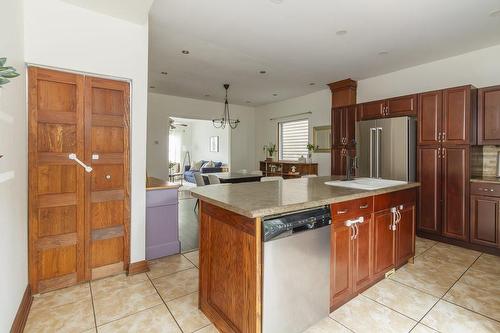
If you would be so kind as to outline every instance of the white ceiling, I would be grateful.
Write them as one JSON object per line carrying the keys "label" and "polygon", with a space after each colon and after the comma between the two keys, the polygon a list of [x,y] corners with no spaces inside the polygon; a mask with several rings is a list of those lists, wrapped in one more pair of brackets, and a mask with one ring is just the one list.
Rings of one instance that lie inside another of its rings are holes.
{"label": "white ceiling", "polygon": [[91,10],[139,24],[144,24],[147,20],[150,8],[154,0],[63,0],[63,1]]}
{"label": "white ceiling", "polygon": [[[150,51],[149,74],[150,91],[193,98],[222,101],[224,93],[223,82],[230,82],[230,103],[246,105],[260,105],[302,95],[325,88],[325,84],[350,77],[357,80],[440,59],[493,45],[500,44],[500,15],[490,16],[491,12],[500,9],[500,0],[283,0],[280,5],[278,0],[155,0],[150,12]],[[346,30],[348,34],[336,35],[338,30]],[[266,70],[268,75],[259,75],[258,70]],[[190,55],[181,54],[181,50],[190,50]],[[382,51],[388,51],[387,55],[378,55]],[[165,77],[160,71],[169,72]]]}

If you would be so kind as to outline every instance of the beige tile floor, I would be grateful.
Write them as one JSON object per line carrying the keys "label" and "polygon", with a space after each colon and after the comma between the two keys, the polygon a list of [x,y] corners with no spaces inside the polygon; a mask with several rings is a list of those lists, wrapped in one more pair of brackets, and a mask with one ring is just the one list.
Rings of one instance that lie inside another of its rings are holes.
{"label": "beige tile floor", "polygon": [[[310,333],[363,332],[410,332],[414,333],[449,332],[457,333],[464,332],[500,332],[500,258],[491,255],[417,238],[415,263],[406,265],[389,278],[380,282],[335,311],[305,332]],[[35,297],[24,332],[131,332],[214,333],[218,331],[198,309],[198,250],[187,253],[164,258],[150,262],[151,272],[128,277],[121,275],[90,282]]]}

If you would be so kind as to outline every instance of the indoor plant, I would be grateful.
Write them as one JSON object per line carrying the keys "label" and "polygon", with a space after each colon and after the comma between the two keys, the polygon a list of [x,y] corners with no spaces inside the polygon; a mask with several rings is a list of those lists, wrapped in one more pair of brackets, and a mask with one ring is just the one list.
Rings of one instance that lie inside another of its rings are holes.
{"label": "indoor plant", "polygon": [[319,148],[319,146],[314,146],[313,144],[309,143],[307,144],[308,154],[307,161],[308,163],[312,163],[312,152]]}
{"label": "indoor plant", "polygon": [[20,74],[16,72],[16,69],[10,66],[4,66],[7,60],[7,58],[3,57],[4,58],[0,58],[0,86],[1,86],[9,82],[10,82],[9,78],[14,78],[19,76]]}
{"label": "indoor plant", "polygon": [[266,153],[266,161],[272,161],[273,159],[274,154],[277,150],[276,149],[276,144],[270,143],[266,145],[264,145],[263,149]]}

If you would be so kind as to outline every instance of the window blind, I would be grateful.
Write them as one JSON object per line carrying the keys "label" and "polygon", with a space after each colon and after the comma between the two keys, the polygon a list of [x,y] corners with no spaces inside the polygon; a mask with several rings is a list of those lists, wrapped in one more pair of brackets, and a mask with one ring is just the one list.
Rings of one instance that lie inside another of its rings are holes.
{"label": "window blind", "polygon": [[309,139],[309,123],[308,119],[303,120],[283,122],[279,123],[279,156],[280,160],[296,160],[302,156],[306,157],[308,153],[307,146]]}

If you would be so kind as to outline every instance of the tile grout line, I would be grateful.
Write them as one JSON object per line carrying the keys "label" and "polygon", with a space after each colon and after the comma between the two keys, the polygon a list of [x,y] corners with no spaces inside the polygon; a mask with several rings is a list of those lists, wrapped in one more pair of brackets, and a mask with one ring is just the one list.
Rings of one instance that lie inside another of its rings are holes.
{"label": "tile grout line", "polygon": [[88,282],[91,296],[92,310],[93,310],[94,324],[95,332],[98,332],[97,328],[96,311],[95,312],[94,298],[92,289],[92,285],[90,281]]}
{"label": "tile grout line", "polygon": [[165,278],[163,277],[169,276],[182,272],[192,269],[198,269],[198,267],[197,267],[189,261],[189,259],[185,258],[194,266],[188,268],[182,269],[178,271],[170,273],[156,277],[152,278],[149,276],[148,272],[145,273],[148,277],[151,280],[155,280],[161,278]]}
{"label": "tile grout line", "polygon": [[418,321],[401,312],[386,305],[377,301],[378,300],[373,299],[368,296],[362,293],[358,295],[360,295],[378,304],[383,306],[384,307],[401,315],[411,320],[416,322],[417,325]]}
{"label": "tile grout line", "polygon": [[184,332],[177,320],[169,308],[166,301],[163,298],[159,292],[156,286],[153,282],[151,278],[146,274],[150,282],[153,286],[155,290],[159,296],[165,306],[167,310],[170,314],[181,332],[181,333],[185,333]]}
{"label": "tile grout line", "polygon": [[[354,331],[342,323],[338,321],[333,318],[330,317],[330,315],[328,315],[328,318],[333,321],[337,323],[348,330],[349,331],[354,333],[356,331]],[[316,322],[315,326],[317,324]]]}
{"label": "tile grout line", "polygon": [[[439,299],[424,315],[418,322],[417,324],[421,323],[421,324],[426,326],[428,326],[421,322],[432,310],[438,303],[442,300],[446,302],[447,301],[443,299],[446,295],[453,287],[474,264],[483,254],[482,251],[481,253],[469,266],[460,276],[448,289]],[[439,332],[438,330],[432,327],[431,328]]]}

